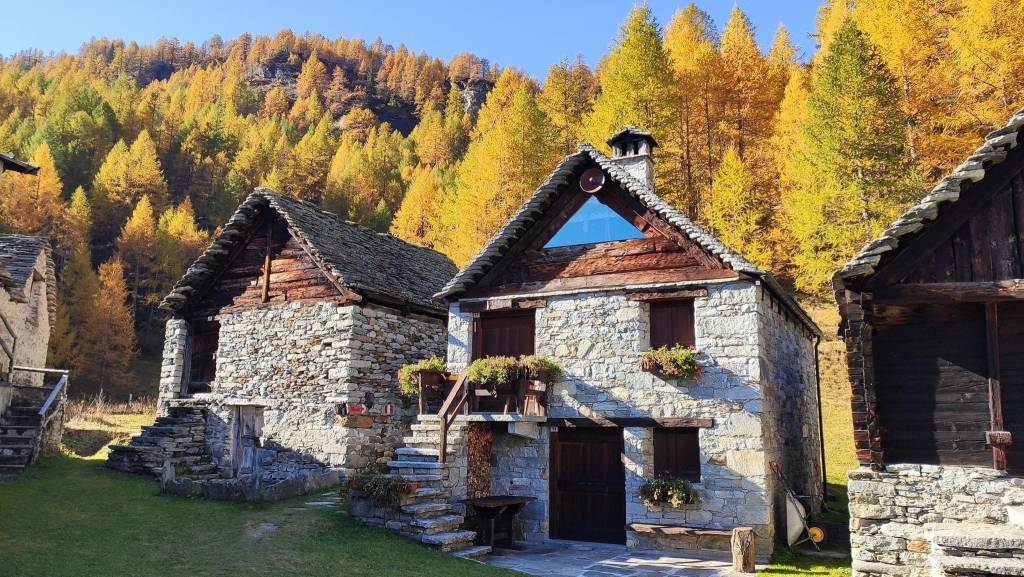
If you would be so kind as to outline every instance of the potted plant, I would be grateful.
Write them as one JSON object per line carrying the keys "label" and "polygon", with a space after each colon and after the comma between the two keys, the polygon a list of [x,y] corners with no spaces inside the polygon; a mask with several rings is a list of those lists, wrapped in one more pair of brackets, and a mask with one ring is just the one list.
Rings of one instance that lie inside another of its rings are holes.
{"label": "potted plant", "polygon": [[475,360],[470,365],[467,372],[467,383],[479,387],[485,387],[493,391],[501,389],[506,389],[518,379],[521,373],[521,367],[515,358],[504,356],[488,357]]}
{"label": "potted plant", "polygon": [[641,354],[639,363],[641,370],[669,378],[695,379],[700,377],[701,368],[697,358],[698,354],[694,347],[677,345],[672,347],[664,346],[649,350]]}
{"label": "potted plant", "polygon": [[519,362],[528,379],[541,382],[548,385],[560,381],[562,374],[562,368],[559,363],[549,356],[534,355],[520,356]]}
{"label": "potted plant", "polygon": [[401,392],[406,395],[412,395],[420,393],[422,387],[432,390],[439,390],[447,375],[447,368],[445,360],[438,357],[432,357],[421,360],[416,363],[405,365],[398,371],[398,378]]}
{"label": "potted plant", "polygon": [[639,488],[639,494],[644,505],[648,507],[663,507],[680,508],[684,506],[699,504],[701,500],[698,492],[689,481],[668,476],[660,473],[653,478],[645,479]]}

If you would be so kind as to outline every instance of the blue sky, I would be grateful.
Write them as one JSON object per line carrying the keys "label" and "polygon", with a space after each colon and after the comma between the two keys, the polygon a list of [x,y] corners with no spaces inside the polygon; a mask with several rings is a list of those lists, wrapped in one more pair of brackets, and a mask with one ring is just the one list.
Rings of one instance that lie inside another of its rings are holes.
{"label": "blue sky", "polygon": [[[216,33],[229,40],[244,32],[270,34],[287,27],[298,33],[317,32],[326,36],[373,39],[377,36],[394,45],[404,43],[412,49],[446,59],[461,51],[471,51],[503,66],[516,65],[541,80],[552,63],[579,53],[593,66],[607,50],[634,1],[522,0],[499,2],[459,0],[389,0],[341,2],[306,0],[299,2],[252,0],[241,1],[181,0],[170,2],[92,0],[88,2],[64,0],[39,0],[0,20],[0,54],[9,55],[24,48],[76,52],[81,44],[94,37],[117,37],[149,44],[163,35],[198,43]],[[737,2],[755,24],[760,45],[767,47],[779,22],[785,24],[806,59],[814,52],[813,27],[820,0],[749,0]],[[720,30],[736,0],[701,0],[696,3],[712,16]],[[652,0],[648,2],[662,26],[687,2]]]}

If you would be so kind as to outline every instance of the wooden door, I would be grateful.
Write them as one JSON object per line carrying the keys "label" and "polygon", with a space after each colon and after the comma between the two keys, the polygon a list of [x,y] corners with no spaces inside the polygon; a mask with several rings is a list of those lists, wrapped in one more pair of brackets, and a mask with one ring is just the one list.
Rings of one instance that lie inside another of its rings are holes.
{"label": "wooden door", "polygon": [[511,356],[530,355],[534,354],[535,314],[534,310],[494,313],[482,313],[475,323],[473,354],[474,359],[493,356]]}
{"label": "wooden door", "polygon": [[610,428],[561,429],[551,434],[551,482],[550,526],[552,538],[623,544],[625,540],[625,499],[622,428]]}
{"label": "wooden door", "polygon": [[1000,382],[1003,422],[1004,428],[1012,434],[1012,443],[1006,450],[1007,469],[1011,474],[1024,475],[1024,303],[999,303],[998,308]]}
{"label": "wooden door", "polygon": [[233,432],[233,442],[232,463],[234,472],[236,476],[253,473],[258,470],[259,462],[259,450],[261,446],[261,439],[263,424],[263,408],[251,406],[237,406],[235,414],[235,420]]}

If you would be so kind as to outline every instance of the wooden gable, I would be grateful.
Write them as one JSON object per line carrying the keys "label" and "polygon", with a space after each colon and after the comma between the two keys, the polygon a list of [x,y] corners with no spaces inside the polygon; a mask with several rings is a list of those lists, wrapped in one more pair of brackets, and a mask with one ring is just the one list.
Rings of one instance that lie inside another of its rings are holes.
{"label": "wooden gable", "polygon": [[[868,290],[878,290],[881,298],[916,295],[933,298],[948,290],[961,292],[975,288],[989,291],[995,297],[996,282],[1005,286],[1007,281],[1024,278],[1024,159],[1018,148],[1004,162],[994,167],[982,182],[963,193],[963,198],[924,230],[868,281]],[[967,295],[962,300],[989,300],[982,295],[976,299]],[[899,288],[908,285],[935,285],[930,287]]]}
{"label": "wooden gable", "polygon": [[[211,286],[206,289],[192,308],[192,317],[212,316],[224,309],[250,307],[265,303],[336,298],[345,296],[342,290],[318,264],[288,229],[287,224],[272,209],[265,209],[245,244],[233,257]],[[265,273],[269,263],[269,276]]]}
{"label": "wooden gable", "polygon": [[489,296],[526,292],[612,287],[693,280],[705,280],[738,278],[738,274],[714,256],[707,252],[612,181],[606,177],[606,184],[594,196],[642,232],[645,238],[545,248],[546,244],[591,196],[579,189],[578,178],[569,179],[544,215],[535,221],[504,254],[498,262],[466,296]]}

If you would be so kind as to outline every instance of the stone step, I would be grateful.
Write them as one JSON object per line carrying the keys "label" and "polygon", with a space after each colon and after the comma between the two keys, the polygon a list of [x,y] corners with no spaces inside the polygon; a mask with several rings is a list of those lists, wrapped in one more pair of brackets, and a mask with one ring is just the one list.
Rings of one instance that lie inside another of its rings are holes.
{"label": "stone step", "polygon": [[474,546],[451,552],[452,556],[473,560],[479,560],[492,552],[491,546],[482,545],[478,546]]}
{"label": "stone step", "polygon": [[398,460],[394,461],[388,461],[387,466],[392,469],[414,469],[427,471],[428,470],[437,470],[445,468],[445,465],[436,461],[417,461]]}
{"label": "stone step", "polygon": [[30,455],[33,449],[32,445],[19,444],[15,445],[5,444],[0,444],[0,455],[16,456],[21,455]]}
{"label": "stone step", "polygon": [[395,452],[402,460],[411,461],[431,461],[436,462],[439,455],[439,449],[435,448],[417,447],[399,447]]}
{"label": "stone step", "polygon": [[31,444],[35,437],[34,435],[25,436],[23,435],[0,435],[0,446],[25,445]]}
{"label": "stone step", "polygon": [[417,518],[412,520],[408,525],[422,534],[434,534],[454,531],[458,529],[465,520],[464,515],[448,514],[425,518]]}
{"label": "stone step", "polygon": [[386,477],[397,478],[402,478],[410,482],[416,482],[422,485],[426,483],[439,483],[442,479],[442,475],[438,474],[396,474],[392,473],[385,475]]}
{"label": "stone step", "polygon": [[437,488],[424,487],[422,488],[418,488],[416,492],[411,495],[406,495],[400,498],[400,504],[405,505],[418,504],[430,501],[435,501],[441,498],[443,494],[441,490]]}
{"label": "stone step", "polygon": [[41,408],[40,406],[12,406],[7,407],[6,415],[15,416],[38,416],[38,413]]}
{"label": "stone step", "polygon": [[422,534],[418,535],[418,539],[422,542],[439,548],[443,551],[450,552],[465,549],[471,546],[476,537],[476,532],[463,530],[431,534]]}
{"label": "stone step", "polygon": [[411,515],[415,518],[423,518],[445,514],[450,511],[450,506],[444,502],[428,502],[415,504],[405,505],[400,507],[401,511],[406,514]]}
{"label": "stone step", "polygon": [[1024,556],[1024,528],[1015,525],[995,524],[959,524],[950,528],[935,531],[932,536],[932,543],[944,549],[954,549],[957,556],[968,553],[972,550],[1019,552]]}
{"label": "stone step", "polygon": [[1024,560],[1016,558],[970,557],[942,557],[937,560],[938,569],[943,572],[939,574],[990,576],[1001,576],[1024,577]]}
{"label": "stone step", "polygon": [[25,416],[15,416],[5,415],[0,418],[0,426],[35,426],[39,424],[41,418],[37,415]]}
{"label": "stone step", "polygon": [[31,454],[7,455],[0,454],[0,465],[5,465],[22,468],[27,466]]}

